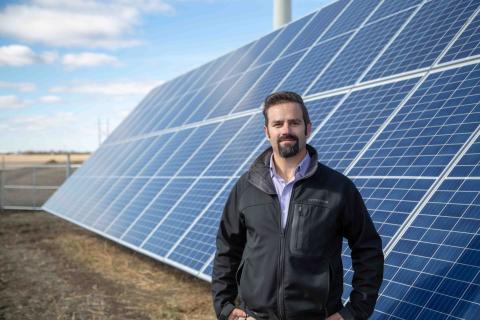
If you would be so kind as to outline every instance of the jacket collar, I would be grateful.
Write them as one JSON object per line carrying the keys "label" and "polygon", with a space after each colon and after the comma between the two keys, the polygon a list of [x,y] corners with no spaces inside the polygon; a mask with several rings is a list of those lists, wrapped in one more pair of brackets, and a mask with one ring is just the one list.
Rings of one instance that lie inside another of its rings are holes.
{"label": "jacket collar", "polygon": [[[268,147],[263,153],[258,156],[251,166],[248,172],[248,180],[251,184],[255,186],[261,190],[269,194],[276,194],[276,190],[273,183],[270,172],[270,158],[273,151],[272,147]],[[306,171],[305,175],[299,180],[305,179],[313,175],[316,171],[318,167],[318,158],[317,151],[311,146],[307,144],[306,147],[309,154],[311,158],[309,167]]]}

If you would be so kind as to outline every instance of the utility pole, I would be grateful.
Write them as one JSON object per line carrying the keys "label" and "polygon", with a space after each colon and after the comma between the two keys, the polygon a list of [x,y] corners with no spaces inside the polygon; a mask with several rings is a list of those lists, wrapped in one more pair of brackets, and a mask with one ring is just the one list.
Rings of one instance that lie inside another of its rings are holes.
{"label": "utility pole", "polygon": [[291,20],[291,0],[273,0],[273,29],[275,30],[290,22]]}

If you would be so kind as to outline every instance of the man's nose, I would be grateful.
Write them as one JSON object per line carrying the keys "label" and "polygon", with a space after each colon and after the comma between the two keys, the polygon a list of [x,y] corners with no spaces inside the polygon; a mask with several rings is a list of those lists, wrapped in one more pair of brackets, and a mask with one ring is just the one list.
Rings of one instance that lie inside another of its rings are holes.
{"label": "man's nose", "polygon": [[290,132],[290,125],[287,123],[286,123],[282,126],[281,130],[282,129],[281,133],[284,134],[289,134]]}

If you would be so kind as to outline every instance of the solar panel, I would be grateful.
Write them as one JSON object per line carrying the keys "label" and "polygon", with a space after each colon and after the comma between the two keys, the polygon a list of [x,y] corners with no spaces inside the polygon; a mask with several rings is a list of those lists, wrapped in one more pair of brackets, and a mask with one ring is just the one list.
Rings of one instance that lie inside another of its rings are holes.
{"label": "solar panel", "polygon": [[[266,95],[277,90],[293,90],[302,94],[309,109],[314,130],[308,142],[318,149],[320,161],[349,176],[358,186],[374,223],[382,238],[385,255],[385,278],[373,319],[472,319],[480,314],[480,73],[479,2],[474,0],[401,1],[389,0],[339,0],[284,27],[159,86],[150,92],[80,169],[69,178],[44,206],[45,210],[126,246],[209,281],[212,269],[216,229],[230,189],[256,156],[268,146],[262,128],[261,104]],[[348,298],[352,273],[348,246],[344,243],[343,258],[345,281],[344,299]]]}

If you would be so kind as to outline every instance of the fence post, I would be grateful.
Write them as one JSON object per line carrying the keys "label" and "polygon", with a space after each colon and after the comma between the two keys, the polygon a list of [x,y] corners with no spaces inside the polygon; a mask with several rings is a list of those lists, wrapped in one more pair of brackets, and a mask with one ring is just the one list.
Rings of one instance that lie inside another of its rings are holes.
{"label": "fence post", "polygon": [[71,174],[71,157],[70,153],[67,153],[66,156],[67,157],[66,160],[66,178],[68,178]]}
{"label": "fence post", "polygon": [[36,208],[36,193],[37,181],[36,176],[37,172],[36,171],[36,167],[31,168],[33,169],[32,174],[33,172],[33,176],[32,187],[33,185],[32,192],[32,207],[35,208]]}
{"label": "fence post", "polygon": [[5,184],[4,172],[6,167],[5,164],[5,156],[2,156],[2,164],[0,170],[0,210],[4,211],[3,210],[4,204],[4,182]]}

